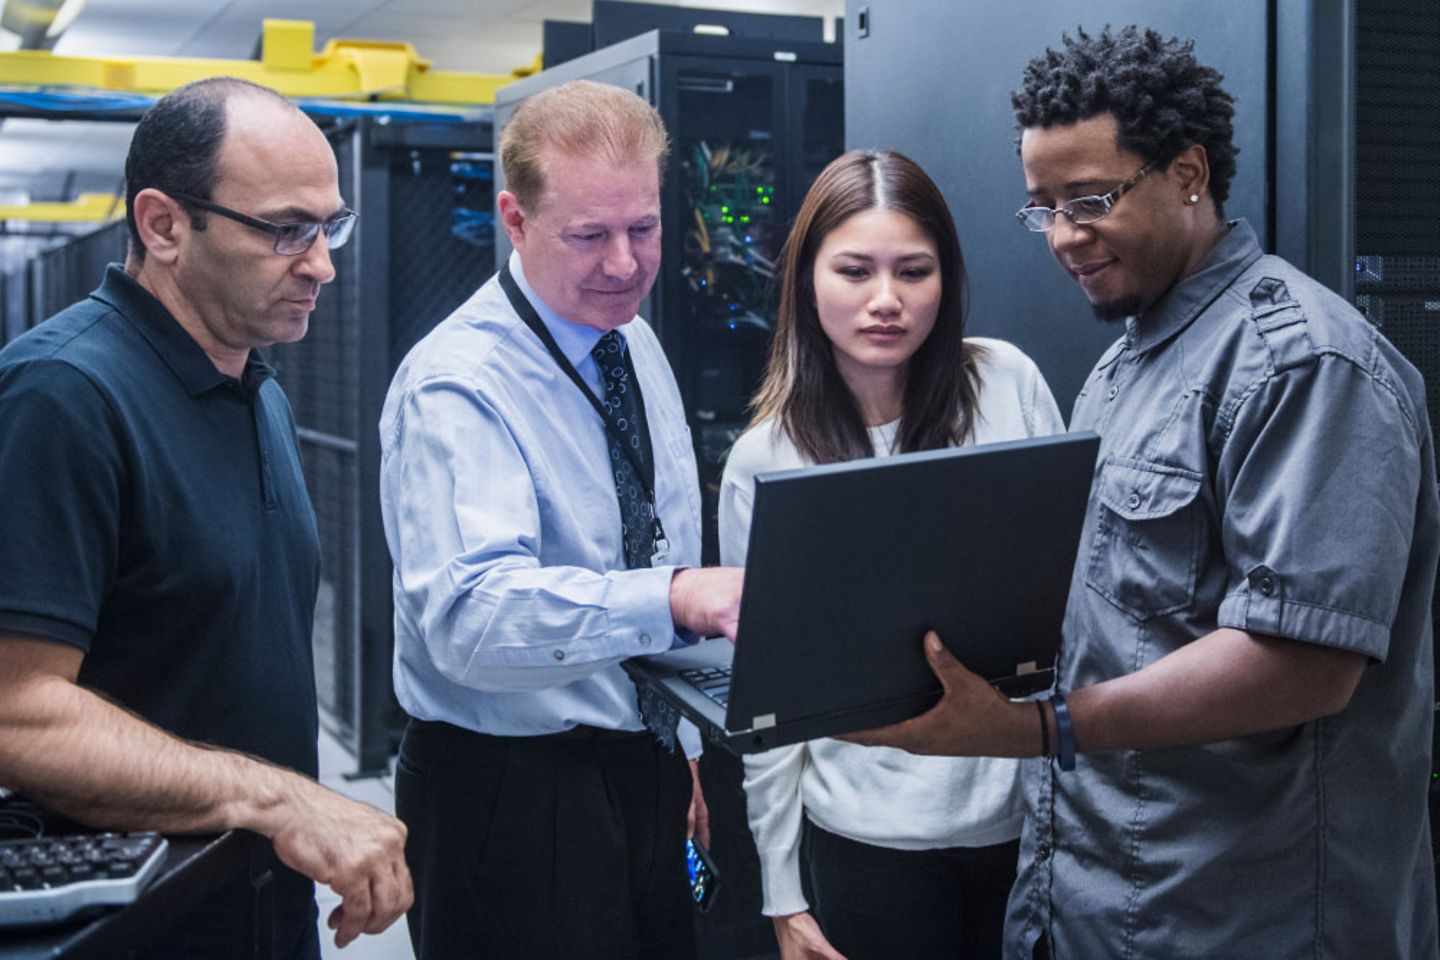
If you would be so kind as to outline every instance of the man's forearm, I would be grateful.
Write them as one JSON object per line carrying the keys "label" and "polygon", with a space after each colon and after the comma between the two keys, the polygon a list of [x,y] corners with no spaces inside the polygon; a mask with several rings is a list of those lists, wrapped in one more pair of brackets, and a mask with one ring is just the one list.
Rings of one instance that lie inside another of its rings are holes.
{"label": "man's forearm", "polygon": [[[1135,673],[1067,692],[1075,746],[1079,752],[1166,747],[1213,742],[1297,725],[1344,710],[1368,662],[1363,654],[1303,642],[1253,635],[1233,629],[1221,629],[1196,640]],[[891,745],[920,755],[1034,757],[1048,745],[1053,755],[1062,742],[1054,711],[1028,702],[1008,701],[981,678],[960,665],[931,632],[925,642],[926,657],[946,691],[939,704],[921,716],[883,728],[847,735],[843,739],[867,745]]]}
{"label": "man's forearm", "polygon": [[272,836],[283,822],[278,812],[291,795],[312,785],[301,776],[244,755],[180,740],[99,696],[60,677],[44,677],[8,691],[0,719],[0,782],[80,822],[118,829],[151,829],[169,832],[207,832],[242,827]]}
{"label": "man's forearm", "polygon": [[1078,750],[1137,749],[1205,743],[1295,726],[1344,709],[1368,662],[1363,654],[1303,642],[1254,635],[1224,627],[1185,646],[1138,672],[1074,691],[1068,696]]}

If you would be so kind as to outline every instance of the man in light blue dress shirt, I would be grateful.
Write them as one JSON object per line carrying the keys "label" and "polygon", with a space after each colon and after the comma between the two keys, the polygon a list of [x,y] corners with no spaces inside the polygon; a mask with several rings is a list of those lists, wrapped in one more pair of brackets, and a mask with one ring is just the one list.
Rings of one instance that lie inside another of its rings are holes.
{"label": "man in light blue dress shirt", "polygon": [[[383,516],[395,570],[395,686],[410,718],[397,769],[397,811],[410,829],[407,853],[417,884],[410,929],[418,957],[685,957],[695,951],[684,859],[687,806],[704,807],[691,766],[647,732],[620,660],[670,649],[679,634],[735,635],[741,579],[738,569],[700,570],[699,488],[693,450],[676,384],[654,333],[634,313],[654,282],[660,259],[659,175],[668,148],[664,129],[652,107],[622,89],[577,81],[531,97],[514,112],[501,141],[501,159],[508,185],[497,207],[515,250],[503,270],[413,349],[396,374],[381,418]],[[642,411],[606,424],[611,396],[593,352],[608,346],[632,365],[614,376],[640,389]],[[680,732],[688,755],[699,753],[694,729]],[[634,556],[637,533],[648,556]]]}

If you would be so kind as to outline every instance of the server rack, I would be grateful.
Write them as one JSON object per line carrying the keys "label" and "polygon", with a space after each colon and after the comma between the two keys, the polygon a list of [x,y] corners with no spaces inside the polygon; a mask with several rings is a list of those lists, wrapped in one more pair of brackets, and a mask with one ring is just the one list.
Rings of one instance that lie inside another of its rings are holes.
{"label": "server rack", "polygon": [[[523,98],[571,79],[590,79],[631,89],[657,107],[671,137],[672,149],[662,188],[662,270],[642,315],[653,324],[675,372],[687,412],[701,473],[706,563],[717,561],[716,515],[723,458],[747,421],[747,406],[762,376],[774,315],[773,278],[780,247],[806,190],[824,165],[844,150],[841,48],[836,44],[744,37],[720,37],[655,30],[569,61],[497,91],[495,121],[498,132]],[[497,229],[496,256],[509,256],[509,240]],[[497,191],[505,185],[497,171]]]}
{"label": "server rack", "polygon": [[107,263],[124,261],[128,236],[124,220],[106,224],[42,251],[0,276],[0,347],[4,345],[48,317],[81,300],[101,284]]}
{"label": "server rack", "polygon": [[393,626],[392,569],[380,514],[378,421],[390,380],[408,349],[482,284],[494,270],[490,124],[487,119],[461,123],[391,122],[373,117],[343,121],[328,132],[337,155],[342,194],[361,217],[350,244],[335,253],[336,281],[322,293],[305,339],[266,350],[295,411],[307,484],[318,518],[322,550],[322,577],[314,628],[317,690],[323,724],[356,756],[358,774],[385,772],[403,722],[392,686]]}
{"label": "server rack", "polygon": [[[1347,278],[1340,287],[1426,377],[1426,406],[1432,430],[1440,426],[1440,108],[1440,7],[1431,0],[1356,0],[1329,13],[1326,23],[1341,42],[1321,46],[1339,50],[1346,93],[1326,111],[1342,158],[1337,165],[1350,202],[1338,219],[1328,254]],[[1432,750],[1430,813],[1432,842],[1440,843],[1440,704],[1438,700]],[[1440,639],[1440,591],[1432,602],[1433,630]],[[1440,658],[1437,654],[1437,698],[1440,694]],[[1435,863],[1440,874],[1440,846],[1435,847]]]}
{"label": "server rack", "polygon": [[1352,64],[1346,72],[1353,85],[1353,109],[1341,114],[1339,142],[1354,151],[1342,166],[1353,203],[1346,211],[1335,258],[1346,270],[1356,304],[1422,372],[1428,381],[1427,406],[1432,429],[1440,422],[1440,107],[1440,6],[1426,0],[1357,0],[1353,13],[1343,24],[1354,42],[1339,45]]}

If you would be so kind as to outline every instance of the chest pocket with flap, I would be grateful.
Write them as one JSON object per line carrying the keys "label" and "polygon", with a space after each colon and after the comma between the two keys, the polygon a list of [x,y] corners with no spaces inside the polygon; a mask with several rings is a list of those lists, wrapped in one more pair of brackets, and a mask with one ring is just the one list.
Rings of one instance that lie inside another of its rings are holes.
{"label": "chest pocket with flap", "polygon": [[1193,601],[1199,549],[1200,517],[1195,502],[1203,480],[1198,474],[1169,465],[1129,459],[1115,459],[1103,465],[1098,482],[1098,516],[1086,576],[1088,585],[1124,612],[1141,621],[1185,608]]}

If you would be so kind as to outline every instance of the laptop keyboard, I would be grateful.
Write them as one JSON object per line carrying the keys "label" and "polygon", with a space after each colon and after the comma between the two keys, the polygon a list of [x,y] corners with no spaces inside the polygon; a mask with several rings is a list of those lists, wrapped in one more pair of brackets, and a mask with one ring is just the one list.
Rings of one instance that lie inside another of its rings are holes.
{"label": "laptop keyboard", "polygon": [[731,667],[716,667],[681,671],[679,676],[722,707],[728,707],[731,673]]}

